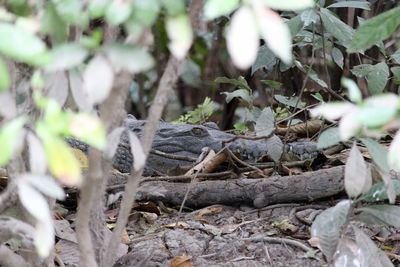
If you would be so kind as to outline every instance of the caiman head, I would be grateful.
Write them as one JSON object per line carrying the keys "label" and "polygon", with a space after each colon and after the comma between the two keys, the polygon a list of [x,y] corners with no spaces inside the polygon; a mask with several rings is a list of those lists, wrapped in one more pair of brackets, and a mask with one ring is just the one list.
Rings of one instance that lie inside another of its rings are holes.
{"label": "caiman head", "polygon": [[[207,147],[217,152],[222,149],[222,142],[233,137],[233,135],[225,133],[217,129],[216,125],[210,124],[201,125],[173,124],[165,122],[159,122],[152,146],[152,150],[147,161],[146,166],[145,173],[149,174],[153,171],[157,171],[166,174],[173,174],[178,167],[192,165],[202,152],[203,148]],[[129,150],[129,143],[126,135],[122,135],[120,144],[117,150],[114,160],[114,164],[120,170],[124,172],[129,172],[132,162],[132,157]],[[125,127],[134,132],[138,137],[142,136],[146,121],[142,120],[127,119],[125,122]],[[168,153],[171,157],[161,155],[157,152]]]}

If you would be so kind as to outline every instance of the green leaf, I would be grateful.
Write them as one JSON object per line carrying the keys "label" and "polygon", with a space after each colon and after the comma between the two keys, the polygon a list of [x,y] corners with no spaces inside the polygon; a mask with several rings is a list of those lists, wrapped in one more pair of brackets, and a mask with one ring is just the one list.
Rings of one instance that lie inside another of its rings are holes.
{"label": "green leaf", "polygon": [[82,9],[82,2],[79,0],[63,0],[61,1],[52,1],[54,2],[56,11],[62,20],[68,24],[78,24],[81,22],[83,14]]}
{"label": "green leaf", "polygon": [[224,15],[228,15],[233,12],[233,11],[239,7],[239,0],[226,0],[222,1],[218,0],[207,0],[207,1],[204,6],[204,14],[206,19],[211,20]]}
{"label": "green leaf", "polygon": [[252,91],[247,82],[244,78],[245,77],[240,76],[238,79],[232,79],[225,77],[220,77],[216,78],[214,82],[217,83],[224,83],[231,84],[239,88],[240,89],[245,89],[251,92]]}
{"label": "green leaf", "polygon": [[390,69],[393,74],[393,82],[398,85],[400,85],[400,67],[396,66],[397,67],[393,67]]}
{"label": "green leaf", "polygon": [[306,27],[314,23],[314,24],[318,22],[319,18],[317,12],[314,10],[316,9],[308,9],[304,11],[303,11],[300,13],[300,17],[303,22],[305,27]]}
{"label": "green leaf", "polygon": [[256,136],[268,136],[272,133],[275,128],[274,121],[274,115],[270,107],[263,109],[260,115],[256,120],[255,131],[256,132]]}
{"label": "green leaf", "polygon": [[396,7],[378,15],[364,22],[357,30],[351,43],[351,44],[348,48],[348,52],[360,52],[364,51],[369,48],[373,45],[389,37],[397,28],[400,24],[400,7]]}
{"label": "green leaf", "polygon": [[278,89],[282,88],[283,84],[283,83],[273,80],[260,80],[260,82],[274,89]]}
{"label": "green leaf", "polygon": [[343,69],[344,62],[344,58],[342,53],[341,50],[335,47],[333,47],[331,53],[331,55],[335,63],[342,69]]}
{"label": "green leaf", "polygon": [[395,62],[395,63],[400,64],[400,49],[399,49],[394,53],[389,57]]}
{"label": "green leaf", "polygon": [[112,64],[122,69],[131,73],[137,73],[147,71],[151,69],[154,66],[155,62],[151,54],[141,47],[136,47],[128,45],[122,44],[112,44],[104,46],[104,49],[106,53]]}
{"label": "green leaf", "polygon": [[318,143],[317,145],[318,149],[322,149],[327,148],[334,145],[338,144],[341,140],[338,127],[331,127],[322,132],[318,139]]}
{"label": "green leaf", "polygon": [[358,210],[366,212],[370,214],[389,225],[399,228],[400,226],[400,207],[392,205],[372,205],[374,206],[363,207]]}
{"label": "green leaf", "polygon": [[295,11],[310,8],[314,6],[315,4],[313,0],[287,0],[283,1],[277,0],[263,0],[263,4],[264,2],[268,7],[279,10],[290,11]]}
{"label": "green leaf", "polygon": [[41,30],[42,32],[50,35],[57,43],[61,43],[65,41],[67,39],[68,33],[68,26],[60,17],[57,13],[54,5],[52,2],[48,2],[45,8],[41,23]]}
{"label": "green leaf", "polygon": [[8,67],[6,63],[6,62],[2,61],[4,60],[0,58],[0,92],[4,91],[8,89],[10,85],[10,77]]}
{"label": "green leaf", "polygon": [[131,13],[132,8],[131,7],[131,1],[119,1],[113,0],[107,8],[106,11],[105,17],[107,22],[114,26],[116,26],[126,21],[129,17]]}
{"label": "green leaf", "polygon": [[349,26],[335,16],[332,12],[327,9],[323,8],[321,8],[320,13],[324,28],[337,39],[338,39],[343,46],[347,47],[351,41],[353,37],[354,33],[354,29]]}
{"label": "green leaf", "polygon": [[21,134],[22,129],[27,120],[26,117],[19,117],[5,124],[0,130],[0,148],[1,146],[0,155],[0,166],[5,166],[11,158],[15,151],[17,146],[19,145]]}
{"label": "green leaf", "polygon": [[[83,75],[84,85],[84,89],[88,96],[89,101],[92,105],[100,103],[104,101],[108,96],[112,89],[113,84],[114,80],[114,73],[112,68],[107,60],[101,55],[98,55],[92,59],[87,66]],[[100,72],[103,75],[99,75]]]}
{"label": "green leaf", "polygon": [[75,114],[71,115],[68,127],[70,133],[76,138],[82,141],[87,144],[92,146],[100,150],[104,150],[106,146],[106,132],[104,127],[102,123],[98,117],[85,113]]}
{"label": "green leaf", "polygon": [[168,36],[170,41],[168,47],[172,54],[178,59],[183,59],[187,53],[191,46],[193,40],[193,34],[189,17],[185,14],[174,17],[168,17],[166,23],[166,28]]}
{"label": "green leaf", "polygon": [[104,16],[106,9],[109,4],[110,0],[92,0],[88,2],[88,8],[89,14],[91,18],[98,18]]}
{"label": "green leaf", "polygon": [[342,227],[345,222],[351,205],[351,201],[347,200],[343,200],[337,204],[333,207],[325,210],[320,214],[316,218],[313,223],[311,229],[311,236],[318,239],[320,248],[323,253],[329,261],[333,258],[334,253],[336,252],[340,237]]}
{"label": "green leaf", "polygon": [[146,26],[150,26],[154,23],[157,18],[160,11],[161,6],[159,0],[148,0],[144,1],[133,1],[132,8],[132,17],[135,21],[140,23],[141,24]]}
{"label": "green leaf", "polygon": [[238,89],[232,92],[223,92],[220,94],[225,94],[226,96],[226,102],[229,103],[233,98],[237,97],[242,99],[248,103],[248,104],[252,105],[253,101],[253,96],[252,96],[250,91],[246,89]]}
{"label": "green leaf", "polygon": [[18,61],[34,65],[41,65],[46,64],[49,60],[45,43],[40,39],[34,35],[27,31],[11,24],[5,23],[0,22],[0,36],[2,36],[2,39],[0,43],[0,52]]}
{"label": "green leaf", "polygon": [[399,97],[391,93],[369,97],[365,100],[363,104],[359,110],[357,117],[357,121],[368,127],[379,127],[390,121],[395,117],[397,110],[399,106]]}
{"label": "green leaf", "polygon": [[46,155],[48,162],[48,166],[50,171],[52,175],[58,179],[64,184],[70,186],[78,186],[81,184],[82,180],[80,164],[69,145],[65,141],[59,137],[52,134],[47,128],[45,124],[38,124],[36,128],[37,134],[41,139],[43,143]]}
{"label": "green leaf", "polygon": [[336,3],[335,3],[328,6],[327,8],[340,8],[344,7],[351,8],[357,8],[366,10],[370,10],[370,3],[366,1],[344,1]]}
{"label": "green leaf", "polygon": [[380,250],[371,239],[370,237],[361,230],[354,226],[353,227],[355,233],[356,241],[358,247],[357,251],[358,257],[357,256],[360,266],[369,267],[375,267],[379,266],[386,267],[390,267],[394,266],[384,251]]}
{"label": "green leaf", "polygon": [[382,62],[374,65],[368,64],[362,64],[354,67],[351,71],[353,74],[359,77],[366,77],[367,82],[369,90],[372,94],[376,94],[381,93],[384,89],[387,83],[389,76],[389,68],[385,62]]}
{"label": "green leaf", "polygon": [[[383,201],[388,199],[387,191],[386,186],[384,182],[380,182],[378,183],[373,185],[368,192],[362,195],[358,200],[359,201],[365,201],[370,202]],[[393,187],[396,196],[400,196],[400,181],[398,180],[392,179]]]}
{"label": "green leaf", "polygon": [[371,154],[372,158],[375,163],[381,170],[385,172],[389,172],[391,170],[390,169],[387,162],[388,151],[387,150],[384,146],[380,144],[376,141],[369,138],[362,138],[360,139],[368,149],[369,153]]}
{"label": "green leaf", "polygon": [[371,170],[367,166],[361,153],[354,142],[348,158],[346,162],[345,169],[345,173],[344,180],[345,190],[347,194],[350,198],[354,198],[360,195],[360,194],[369,190],[372,184]]}
{"label": "green leaf", "polygon": [[185,2],[182,0],[162,0],[162,3],[166,10],[167,10],[167,14],[170,16],[177,16],[177,15],[185,13],[186,8],[185,6]]}
{"label": "green leaf", "polygon": [[303,23],[301,18],[300,15],[299,15],[292,18],[291,19],[286,21],[287,26],[288,25],[291,35],[292,36],[296,36],[304,27],[304,23]]}
{"label": "green leaf", "polygon": [[206,97],[203,103],[197,106],[193,111],[189,111],[188,113],[181,116],[177,121],[178,123],[182,123],[199,124],[206,122],[206,121],[214,112],[216,108],[215,103],[213,103],[209,97]]}
{"label": "green leaf", "polygon": [[299,108],[304,108],[306,105],[306,103],[301,101],[299,101],[299,99],[297,96],[289,97],[281,95],[275,95],[274,97],[277,101],[286,106],[294,107]]}
{"label": "green leaf", "polygon": [[251,68],[251,74],[255,74],[253,73],[260,69],[265,68],[266,71],[272,71],[273,67],[278,63],[277,59],[274,54],[268,47],[267,45],[263,45],[259,48],[256,60],[253,64]]}
{"label": "green leaf", "polygon": [[362,100],[362,95],[360,90],[357,85],[353,80],[349,79],[343,77],[341,80],[341,84],[348,89],[349,97],[350,100],[356,103],[360,103]]}
{"label": "green leaf", "polygon": [[84,61],[88,54],[88,50],[78,44],[74,43],[67,43],[56,47],[50,52],[51,60],[50,64],[45,67],[46,70],[53,72],[60,71],[72,68],[80,64]]}

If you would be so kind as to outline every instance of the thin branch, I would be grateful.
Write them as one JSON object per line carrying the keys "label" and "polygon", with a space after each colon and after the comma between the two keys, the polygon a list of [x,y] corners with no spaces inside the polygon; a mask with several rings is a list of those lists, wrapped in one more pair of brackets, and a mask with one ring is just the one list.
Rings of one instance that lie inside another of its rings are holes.
{"label": "thin branch", "polygon": [[[150,108],[149,115],[144,131],[144,133],[141,139],[144,153],[147,157],[152,147],[152,143],[156,132],[157,126],[162,114],[164,108],[168,100],[168,95],[172,90],[178,79],[179,75],[179,69],[182,63],[182,61],[170,56],[164,72],[160,80],[156,95]],[[137,192],[140,179],[142,175],[144,168],[134,171],[129,175],[124,194],[121,202],[119,215],[116,226],[108,243],[104,260],[101,266],[106,267],[110,266],[115,262],[116,258],[117,247],[128,219],[130,212],[135,200],[135,196]],[[192,24],[195,30],[198,20],[202,5],[202,0],[193,0],[190,5],[189,12]]]}
{"label": "thin branch", "polygon": [[93,186],[96,182],[96,180],[100,180],[102,175],[101,170],[101,154],[99,150],[89,149],[89,165],[88,176],[85,180],[82,186],[81,191],[82,192],[78,207],[76,223],[76,230],[78,242],[80,253],[80,261],[83,266],[98,266],[96,261],[95,252],[93,247],[91,235],[89,227],[90,215],[92,207],[93,200],[97,191],[97,187]]}

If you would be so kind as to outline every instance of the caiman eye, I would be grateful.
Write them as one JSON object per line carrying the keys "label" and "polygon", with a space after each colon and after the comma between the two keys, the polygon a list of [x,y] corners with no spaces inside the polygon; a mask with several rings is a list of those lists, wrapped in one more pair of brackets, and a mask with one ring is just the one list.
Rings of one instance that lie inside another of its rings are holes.
{"label": "caiman eye", "polygon": [[207,135],[207,131],[203,129],[198,127],[193,127],[195,128],[192,128],[191,132],[192,132],[194,136],[203,136]]}

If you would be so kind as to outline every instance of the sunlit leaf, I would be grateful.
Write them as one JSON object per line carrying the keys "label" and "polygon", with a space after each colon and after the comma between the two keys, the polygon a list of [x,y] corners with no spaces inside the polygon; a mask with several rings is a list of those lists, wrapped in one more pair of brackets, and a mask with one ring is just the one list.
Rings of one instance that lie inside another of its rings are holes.
{"label": "sunlit leaf", "polygon": [[52,174],[64,184],[70,186],[79,186],[82,180],[80,166],[79,162],[74,155],[70,147],[61,138],[54,136],[48,132],[46,128],[38,126],[37,128],[37,132],[43,142],[48,162],[49,169]]}
{"label": "sunlit leaf", "polygon": [[26,209],[33,217],[39,221],[46,221],[51,220],[50,210],[47,202],[45,198],[34,188],[28,183],[24,182],[20,182],[18,185],[18,195],[20,200],[22,204]]}
{"label": "sunlit leaf", "polygon": [[29,153],[29,166],[32,173],[39,174],[45,174],[45,173],[47,169],[47,162],[45,152],[42,144],[38,138],[32,133],[28,131],[27,136],[27,141],[29,149],[28,151]]}
{"label": "sunlit leaf", "polygon": [[183,59],[187,53],[191,46],[193,40],[193,34],[191,26],[189,17],[183,14],[175,17],[168,17],[166,23],[166,28],[168,36],[170,41],[168,45],[169,49],[174,56],[178,59]]}
{"label": "sunlit leaf", "polygon": [[350,52],[361,52],[369,48],[373,45],[389,37],[397,28],[400,24],[400,7],[396,7],[389,10],[371,18],[360,25],[355,34],[350,46],[348,50]]}
{"label": "sunlit leaf", "polygon": [[112,0],[112,1],[108,6],[105,12],[105,17],[107,22],[114,26],[116,26],[122,23],[127,20],[131,13],[131,1],[119,0]]}
{"label": "sunlit leaf", "polygon": [[345,141],[358,134],[362,126],[358,118],[359,114],[358,110],[356,109],[349,113],[344,115],[340,121],[339,126],[339,130],[340,136],[342,141]]}
{"label": "sunlit leaf", "polygon": [[207,0],[204,6],[204,14],[206,19],[211,20],[223,15],[228,15],[234,11],[235,9],[239,7],[239,0],[223,0],[225,1],[217,0]]}
{"label": "sunlit leaf", "polygon": [[0,92],[0,104],[1,102],[0,109],[0,113],[4,118],[4,119],[8,120],[13,118],[16,117],[17,113],[17,109],[15,101],[16,100],[14,96],[11,91],[3,91],[5,92]]}
{"label": "sunlit leaf", "polygon": [[349,95],[349,99],[354,102],[358,103],[362,101],[362,95],[360,90],[357,85],[353,80],[345,78],[342,78],[341,81],[342,86],[346,87],[348,90]]}
{"label": "sunlit leaf", "polygon": [[400,131],[398,131],[392,141],[388,151],[388,163],[390,167],[396,171],[400,171],[400,152],[399,154],[400,148]]}
{"label": "sunlit leaf", "polygon": [[72,70],[68,72],[69,85],[71,92],[73,98],[76,104],[80,111],[84,111],[86,112],[91,111],[93,106],[91,105],[88,93],[84,90],[83,89],[83,79],[79,72],[75,71],[76,70]]}
{"label": "sunlit leaf", "polygon": [[21,28],[8,23],[0,22],[0,36],[7,37],[2,39],[0,43],[0,52],[18,61],[30,64],[37,65],[41,65],[46,64],[49,60],[45,43],[42,40],[31,33]]}
{"label": "sunlit leaf", "polygon": [[35,225],[34,242],[39,256],[43,258],[47,258],[52,250],[53,250],[55,237],[54,236],[54,227],[52,221],[53,220],[48,220],[44,221],[38,221]]}
{"label": "sunlit leaf", "polygon": [[271,109],[272,108],[264,108],[261,113],[259,117],[256,120],[255,131],[257,136],[267,136],[271,134],[275,128],[274,121],[274,115]]}
{"label": "sunlit leaf", "polygon": [[69,126],[69,130],[72,135],[76,138],[102,151],[106,146],[106,131],[100,119],[96,116],[85,113],[78,113],[80,114],[75,114],[71,116]]}
{"label": "sunlit leaf", "polygon": [[18,146],[20,146],[22,141],[21,136],[23,127],[27,120],[26,117],[19,117],[3,125],[0,131],[0,166],[6,165],[16,151]]}
{"label": "sunlit leaf", "polygon": [[287,0],[283,1],[277,0],[262,0],[266,5],[274,9],[292,11],[305,9],[313,7],[315,4],[313,0]]}
{"label": "sunlit leaf", "polygon": [[61,186],[51,177],[47,175],[42,175],[27,173],[20,175],[20,179],[23,179],[24,184],[25,182],[31,185],[45,195],[54,198],[54,199],[63,200],[65,199],[65,194]]}
{"label": "sunlit leaf", "polygon": [[10,85],[10,76],[7,64],[6,63],[3,59],[0,58],[0,92],[8,89]]}
{"label": "sunlit leaf", "polygon": [[88,96],[89,101],[92,105],[100,103],[104,101],[108,96],[111,91],[114,79],[114,74],[112,69],[110,65],[104,57],[100,55],[96,55],[89,63],[83,75],[84,89]]}
{"label": "sunlit leaf", "polygon": [[175,16],[184,13],[185,11],[186,6],[185,5],[185,1],[183,0],[162,0],[161,2],[165,8],[169,16]]}
{"label": "sunlit leaf", "polygon": [[67,44],[63,44],[55,48],[50,52],[51,60],[50,64],[47,65],[45,69],[48,71],[54,71],[52,72],[59,71],[69,69],[74,67],[82,63],[87,56],[89,52],[83,47],[79,44],[75,43],[69,43]]}
{"label": "sunlit leaf", "polygon": [[111,44],[113,45],[108,45],[104,48],[106,53],[112,64],[125,70],[129,72],[134,73],[143,72],[148,70],[154,66],[155,62],[153,58],[150,53],[143,48],[139,47],[135,47],[121,44]]}
{"label": "sunlit leaf", "polygon": [[289,29],[287,25],[278,14],[271,10],[261,6],[254,9],[260,33],[260,34],[266,42],[269,48],[274,52],[276,56],[280,58],[285,64],[290,65],[292,62],[292,46],[291,35]]}
{"label": "sunlit leaf", "polygon": [[312,237],[317,238],[319,242],[319,247],[326,257],[327,257],[328,261],[332,259],[333,256],[336,251],[340,236],[342,226],[345,222],[351,205],[351,201],[347,200],[343,200],[334,207],[327,209],[317,216],[311,228],[311,233]]}
{"label": "sunlit leaf", "polygon": [[369,190],[372,184],[372,179],[370,174],[370,170],[367,166],[361,153],[357,147],[354,142],[348,158],[346,162],[345,169],[344,183],[346,192],[349,197],[354,198],[360,195],[365,188],[365,192]]}
{"label": "sunlit leaf", "polygon": [[112,159],[114,157],[116,150],[117,152],[118,145],[120,141],[120,138],[125,129],[124,127],[118,127],[114,129],[113,129],[111,133],[107,136],[107,146],[104,152],[106,158],[108,159]]}
{"label": "sunlit leaf", "polygon": [[226,38],[228,51],[231,57],[233,62],[238,68],[242,69],[246,69],[250,67],[254,62],[256,58],[258,50],[259,44],[259,40],[258,27],[255,20],[254,15],[251,9],[247,6],[243,6],[237,10],[232,17],[231,21],[226,31]]}
{"label": "sunlit leaf", "polygon": [[328,120],[334,120],[338,119],[346,114],[350,113],[355,107],[354,105],[350,103],[338,102],[332,102],[328,104],[324,104],[310,110],[310,113],[312,117],[322,116],[323,117]]}
{"label": "sunlit leaf", "polygon": [[358,121],[364,125],[370,127],[377,127],[381,126],[390,121],[395,117],[400,102],[397,96],[393,94],[386,94],[370,97],[364,101],[364,105],[359,109]]}
{"label": "sunlit leaf", "polygon": [[338,127],[332,127],[323,131],[320,136],[319,136],[317,145],[318,149],[322,149],[327,148],[334,145],[338,144],[341,140],[340,136],[339,129]]}
{"label": "sunlit leaf", "polygon": [[132,154],[134,159],[133,166],[134,170],[138,170],[144,167],[144,166],[146,162],[146,156],[143,150],[143,148],[139,140],[132,130],[131,132],[129,129],[127,131],[128,133],[131,151]]}

